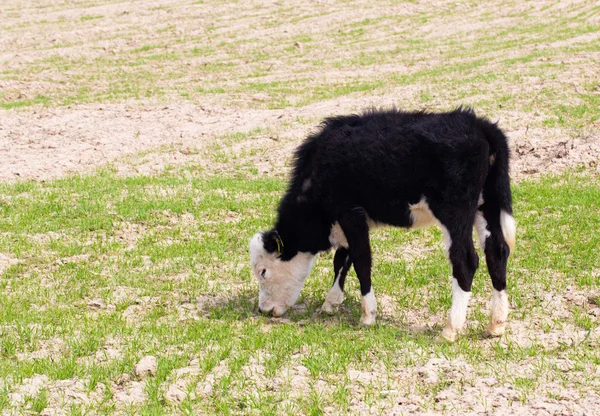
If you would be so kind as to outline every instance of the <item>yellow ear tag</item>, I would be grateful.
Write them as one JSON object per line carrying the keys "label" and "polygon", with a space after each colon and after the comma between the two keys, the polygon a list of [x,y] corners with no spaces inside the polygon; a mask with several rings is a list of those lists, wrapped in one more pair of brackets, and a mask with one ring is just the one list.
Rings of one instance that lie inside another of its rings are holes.
{"label": "yellow ear tag", "polygon": [[278,236],[275,240],[277,244],[277,248],[278,254],[279,256],[281,253],[281,248],[283,247],[283,243],[281,239]]}

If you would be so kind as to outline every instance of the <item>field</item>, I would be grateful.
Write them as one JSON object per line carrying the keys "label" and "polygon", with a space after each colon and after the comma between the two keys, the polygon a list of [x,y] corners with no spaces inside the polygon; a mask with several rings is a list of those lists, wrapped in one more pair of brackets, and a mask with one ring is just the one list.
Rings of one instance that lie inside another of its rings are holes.
{"label": "field", "polygon": [[[348,1],[47,0],[5,0],[0,5],[0,393],[0,414],[542,414],[600,414],[600,5],[595,1]],[[466,331],[454,344],[435,342],[451,303],[450,270],[438,228],[415,231],[384,229],[373,232],[374,288],[379,304],[378,324],[368,328],[359,326],[360,294],[354,272],[349,275],[345,302],[337,315],[321,315],[319,309],[333,280],[332,252],[321,255],[294,309],[280,319],[257,314],[258,287],[249,268],[248,243],[253,233],[271,227],[278,201],[284,191],[294,148],[325,116],[395,105],[404,109],[449,110],[461,104],[473,106],[479,114],[498,121],[510,139],[517,248],[509,260],[510,315],[506,336],[495,340],[482,337],[489,318],[491,284],[483,261],[476,275]],[[157,359],[149,374],[139,374],[138,362],[148,355]]]}

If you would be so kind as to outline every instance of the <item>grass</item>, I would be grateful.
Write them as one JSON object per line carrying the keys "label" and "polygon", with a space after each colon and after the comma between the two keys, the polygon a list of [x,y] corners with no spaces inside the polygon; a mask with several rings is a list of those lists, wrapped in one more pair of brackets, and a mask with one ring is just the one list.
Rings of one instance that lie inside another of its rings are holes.
{"label": "grass", "polygon": [[[0,183],[0,414],[40,413],[59,409],[72,414],[384,414],[408,412],[532,412],[531,403],[561,405],[574,412],[598,402],[600,293],[600,210],[600,179],[595,171],[582,168],[513,185],[519,246],[510,258],[508,290],[512,309],[506,338],[485,341],[481,336],[488,322],[491,286],[483,260],[475,280],[466,331],[454,345],[435,342],[451,304],[450,271],[438,229],[411,231],[387,228],[373,233],[374,283],[380,310],[376,327],[359,328],[360,296],[354,271],[348,278],[346,302],[336,316],[317,314],[332,281],[332,253],[321,254],[304,288],[298,305],[281,320],[257,315],[257,285],[250,274],[247,245],[251,235],[272,225],[278,200],[284,192],[288,155],[282,156],[298,131],[317,124],[323,112],[375,99],[409,108],[447,109],[463,103],[501,122],[509,131],[532,128],[533,135],[590,138],[600,119],[599,83],[596,74],[600,7],[592,0],[570,5],[559,2],[463,2],[426,5],[413,1],[259,4],[255,2],[185,1],[147,6],[109,0],[43,1],[33,7],[0,4],[2,51],[0,75],[0,111],[25,113],[89,103],[119,103],[151,109],[182,101],[202,106],[203,111],[292,109],[314,106],[315,111],[282,112],[280,124],[221,132],[195,151],[210,165],[173,166],[156,175],[124,177],[109,166],[91,174],[37,182]],[[146,354],[158,358],[157,375],[139,381],[132,368]],[[286,160],[265,178],[260,163],[269,158]],[[156,149],[128,157],[133,166]],[[182,401],[168,398],[174,387],[184,392]],[[176,143],[158,150],[177,153]]]}
{"label": "grass", "polygon": [[[97,399],[82,409],[94,412],[120,405],[113,397],[120,389],[114,382],[124,373],[133,376],[132,367],[145,354],[158,356],[158,374],[144,385],[145,399],[131,408],[140,413],[189,412],[217,412],[229,409],[245,412],[284,412],[287,408],[307,414],[320,414],[329,406],[345,409],[356,394],[374,409],[386,407],[380,391],[416,388],[423,399],[420,409],[441,409],[434,398],[457,381],[458,374],[449,370],[447,381],[432,387],[426,379],[412,373],[409,377],[412,388],[394,373],[426,365],[432,356],[467,362],[474,378],[493,374],[499,384],[513,385],[522,400],[541,393],[543,374],[555,374],[551,363],[567,359],[583,368],[590,360],[600,362],[597,336],[578,342],[578,348],[563,348],[564,341],[598,329],[598,318],[590,313],[598,305],[570,303],[561,297],[567,292],[582,294],[598,291],[600,261],[594,248],[600,245],[598,234],[589,232],[600,227],[600,214],[595,208],[600,197],[600,179],[582,171],[520,184],[514,187],[516,219],[519,225],[519,248],[510,261],[509,288],[513,309],[510,318],[514,336],[504,340],[482,341],[480,337],[487,322],[490,285],[483,266],[476,274],[467,333],[454,345],[437,344],[434,340],[450,304],[449,269],[438,230],[407,231],[389,228],[373,234],[375,290],[387,303],[375,328],[359,328],[360,304],[356,279],[350,276],[345,305],[337,317],[314,316],[332,280],[332,254],[322,254],[304,288],[301,303],[306,306],[290,313],[288,324],[256,315],[257,284],[251,278],[247,258],[247,243],[253,232],[270,227],[277,202],[286,185],[282,181],[253,177],[205,177],[192,167],[149,177],[120,178],[108,171],[44,183],[27,182],[0,186],[0,252],[20,260],[5,269],[0,280],[0,379],[5,391],[34,376],[47,375],[51,387],[61,380],[82,380],[85,391]],[[195,359],[196,372],[184,379],[191,395],[175,407],[163,398],[178,369],[186,367]],[[546,320],[547,294],[554,294],[568,313],[559,320]],[[42,389],[19,407],[38,412],[47,405],[49,393]],[[348,370],[371,371],[374,364],[379,366],[378,379],[363,383],[348,377]],[[541,374],[515,378],[506,363],[539,367]],[[534,329],[543,321],[547,333],[564,340],[550,344]],[[427,255],[403,255],[403,247],[429,247]],[[560,377],[589,379],[592,375],[581,370]],[[434,323],[425,333],[415,329],[419,322]],[[108,359],[107,345],[115,345],[119,355]],[[0,406],[5,410],[12,408],[0,393]],[[292,400],[299,387],[304,392],[301,401]],[[53,351],[56,338],[63,340],[65,345]],[[532,338],[525,343],[518,343],[523,333]]]}
{"label": "grass", "polygon": [[[1,28],[8,40],[8,50],[29,58],[6,61],[0,80],[8,84],[0,100],[0,109],[41,105],[52,107],[80,103],[125,101],[130,99],[166,102],[183,99],[196,103],[273,109],[307,105],[344,96],[358,97],[391,93],[407,107],[426,106],[440,108],[441,103],[458,101],[474,105],[493,117],[507,110],[547,114],[546,118],[532,117],[532,126],[549,127],[584,126],[599,120],[596,92],[578,95],[578,86],[596,81],[592,73],[580,70],[582,65],[593,66],[598,43],[593,36],[600,31],[597,15],[600,11],[593,0],[557,12],[554,4],[518,8],[507,2],[488,2],[484,8],[474,2],[421,9],[416,3],[390,1],[386,6],[340,1],[333,8],[326,4],[259,7],[251,4],[238,5],[235,16],[229,15],[226,3],[215,1],[170,5],[166,14],[161,6],[151,8],[146,21],[160,32],[146,31],[146,24],[129,26],[129,14],[109,7],[103,15],[81,12],[39,24],[35,10],[24,16],[7,9],[7,21]],[[36,40],[23,44],[16,41],[35,24],[47,33],[84,31],[86,39]],[[506,94],[505,84],[516,85],[507,106],[499,106]],[[70,54],[69,50],[86,45],[87,54]],[[117,29],[107,34],[103,27],[108,24]],[[92,6],[99,2],[82,2],[78,7]],[[47,82],[36,84],[41,73]],[[418,91],[406,90],[406,84],[416,87]],[[239,30],[256,26],[256,31]],[[205,16],[199,23],[195,15]]]}

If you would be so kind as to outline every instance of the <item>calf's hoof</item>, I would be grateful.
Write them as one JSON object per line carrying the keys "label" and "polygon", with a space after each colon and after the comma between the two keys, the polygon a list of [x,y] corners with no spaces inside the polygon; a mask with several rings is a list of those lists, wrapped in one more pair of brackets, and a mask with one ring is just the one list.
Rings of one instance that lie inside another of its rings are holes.
{"label": "calf's hoof", "polygon": [[375,324],[377,311],[377,303],[372,289],[367,295],[363,295],[361,302],[361,312],[360,324],[366,326],[370,326]]}
{"label": "calf's hoof", "polygon": [[320,311],[329,315],[333,315],[339,308],[339,304],[333,304],[327,300],[323,303],[323,304]]}
{"label": "calf's hoof", "polygon": [[362,314],[360,320],[360,324],[364,326],[371,326],[375,324],[376,320],[376,315],[374,314]]}
{"label": "calf's hoof", "polygon": [[457,331],[453,329],[449,328],[444,328],[440,334],[436,338],[436,342],[441,343],[453,343],[456,341],[457,335]]}
{"label": "calf's hoof", "polygon": [[325,313],[330,315],[336,312],[339,308],[344,299],[344,295],[343,290],[342,292],[336,284],[329,292],[320,310]]}
{"label": "calf's hoof", "polygon": [[505,332],[506,325],[504,323],[500,324],[496,324],[490,323],[484,334],[485,338],[498,337],[502,336]]}

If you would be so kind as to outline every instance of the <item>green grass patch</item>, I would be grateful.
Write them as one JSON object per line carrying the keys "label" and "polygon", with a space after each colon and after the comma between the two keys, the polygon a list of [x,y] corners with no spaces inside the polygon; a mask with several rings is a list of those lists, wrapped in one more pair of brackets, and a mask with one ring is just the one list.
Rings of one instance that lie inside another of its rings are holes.
{"label": "green grass patch", "polygon": [[81,17],[81,21],[88,21],[98,19],[100,19],[104,17],[103,15],[85,15]]}
{"label": "green grass patch", "polygon": [[[217,2],[208,7],[200,2],[190,5],[189,12],[177,7],[152,7],[147,10],[157,24],[149,30],[160,38],[158,43],[147,35],[147,28],[123,26],[109,37],[96,30],[106,16],[89,12],[77,17],[52,20],[14,21],[20,14],[7,18],[6,31],[16,35],[36,25],[55,32],[89,29],[89,38],[75,40],[71,43],[47,35],[44,42],[28,43],[6,53],[27,54],[27,59],[10,61],[0,77],[10,88],[0,100],[0,108],[23,108],[42,104],[49,107],[85,103],[152,99],[159,101],[185,100],[197,103],[273,109],[308,105],[349,95],[366,96],[397,90],[401,107],[434,106],[439,109],[451,103],[475,103],[491,115],[499,109],[497,102],[502,100],[502,108],[529,114],[537,111],[548,115],[547,119],[532,118],[541,127],[579,128],[588,127],[599,119],[597,94],[580,91],[560,82],[545,82],[543,94],[532,80],[574,80],[583,84],[595,81],[583,68],[592,64],[586,57],[599,50],[593,36],[600,28],[589,19],[598,12],[597,6],[586,4],[576,13],[557,13],[550,7],[543,8],[536,19],[531,19],[531,9],[515,11],[500,21],[493,18],[512,6],[502,2],[485,5],[485,12],[474,7],[415,10],[411,2],[389,4],[389,9],[343,1],[335,9],[323,4],[307,10],[292,4],[274,11],[248,6],[237,11],[233,20],[249,30],[236,30],[223,16],[222,3]],[[93,54],[73,55],[68,51],[73,47],[89,47]],[[463,20],[490,23],[461,30]],[[115,16],[115,24],[126,25],[126,14]],[[192,17],[196,11],[207,19],[198,24]],[[350,20],[337,14],[349,12],[360,17]],[[448,29],[438,33],[431,28],[439,24]],[[64,50],[49,59],[47,51]],[[101,41],[122,45],[117,47],[105,46]],[[32,90],[22,91],[21,85],[30,85]],[[325,18],[331,19],[325,26],[319,21]],[[176,29],[173,18],[182,22]],[[77,7],[90,7],[84,2]],[[257,91],[266,96],[257,98]]]}
{"label": "green grass patch", "polygon": [[[516,378],[504,365],[534,359],[547,371],[554,371],[547,363],[566,358],[583,366],[600,360],[596,343],[583,343],[572,349],[549,345],[534,338],[529,346],[480,340],[489,316],[490,282],[483,263],[476,276],[467,332],[453,346],[434,341],[451,303],[450,270],[437,228],[415,231],[388,228],[373,233],[375,292],[396,310],[393,315],[383,311],[375,328],[358,327],[361,310],[359,291],[354,272],[348,277],[347,298],[337,317],[315,315],[332,281],[332,253],[321,254],[299,300],[306,308],[288,312],[289,323],[277,324],[256,313],[257,286],[249,272],[247,246],[251,235],[272,225],[276,206],[287,184],[279,180],[201,176],[194,167],[153,177],[116,177],[111,171],[43,183],[26,182],[0,185],[0,253],[18,260],[5,269],[0,278],[0,388],[0,408],[12,409],[8,394],[25,379],[45,374],[52,383],[72,379],[82,380],[87,392],[96,392],[132,372],[133,365],[147,353],[159,359],[158,374],[145,385],[146,399],[130,410],[145,413],[171,412],[164,395],[177,369],[193,364],[199,370],[189,379],[191,395],[180,404],[180,411],[212,413],[234,408],[244,412],[284,412],[291,409],[303,413],[319,413],[329,406],[347,410],[351,400],[349,369],[371,371],[376,363],[390,370],[424,365],[432,355],[468,362],[482,378],[492,370],[499,382],[513,385],[525,401],[539,386],[530,376]],[[518,227],[518,247],[509,262],[509,291],[513,309],[508,327],[545,316],[544,294],[564,295],[568,287],[579,293],[596,293],[587,306],[566,305],[569,315],[557,321],[544,321],[539,337],[570,326],[594,332],[599,320],[588,312],[600,286],[598,255],[600,214],[596,208],[600,195],[600,179],[583,171],[514,185],[514,209]],[[437,409],[435,396],[454,383],[431,384],[421,379],[411,381],[425,400],[422,409]],[[282,375],[289,369],[304,367],[305,395],[292,404],[287,400],[298,390]],[[28,398],[23,407],[39,413],[50,403],[49,389]],[[372,385],[359,400],[376,405],[381,399],[382,386]],[[111,394],[91,406],[96,411],[108,411],[119,405]],[[416,314],[424,319],[440,320],[423,333],[409,317]],[[110,359],[104,343],[115,342],[120,354]],[[402,249],[409,246],[423,253],[411,256]],[[195,393],[207,383],[212,384],[209,393]],[[263,380],[279,380],[275,387]]]}

